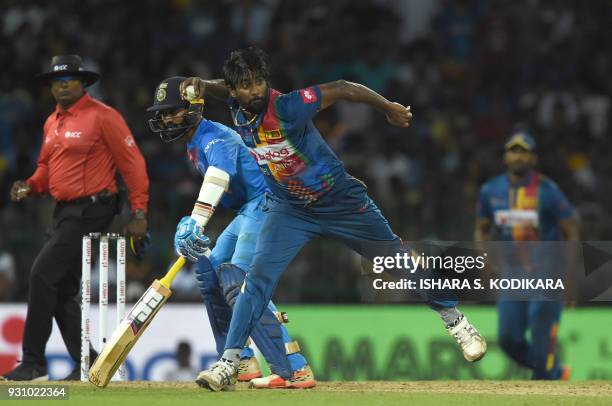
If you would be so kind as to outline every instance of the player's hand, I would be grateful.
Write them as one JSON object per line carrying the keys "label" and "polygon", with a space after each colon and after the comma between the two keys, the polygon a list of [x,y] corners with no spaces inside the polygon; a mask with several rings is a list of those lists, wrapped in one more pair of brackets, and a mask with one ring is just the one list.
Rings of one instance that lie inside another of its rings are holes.
{"label": "player's hand", "polygon": [[[180,94],[182,99],[188,101],[199,99],[203,99],[205,94],[205,81],[198,77],[189,77],[180,84],[179,88]],[[193,87],[189,92],[188,87]],[[191,90],[194,92],[192,94]]]}
{"label": "player's hand", "polygon": [[22,200],[28,196],[31,190],[31,187],[25,181],[19,180],[14,182],[11,188],[10,193],[11,200],[14,202],[18,202]]}
{"label": "player's hand", "polygon": [[387,118],[387,120],[390,124],[401,127],[407,127],[410,125],[412,118],[412,114],[409,106],[406,107],[398,103],[394,102],[389,104],[385,113]]}
{"label": "player's hand", "polygon": [[180,255],[193,262],[197,262],[199,258],[205,255],[211,243],[210,239],[205,235],[204,235],[202,227],[198,226],[195,220],[188,216],[182,218],[177,227],[174,239],[175,250]]}
{"label": "player's hand", "polygon": [[126,225],[124,232],[128,237],[133,238],[139,239],[145,236],[147,232],[148,228],[148,224],[145,213],[137,210]]}

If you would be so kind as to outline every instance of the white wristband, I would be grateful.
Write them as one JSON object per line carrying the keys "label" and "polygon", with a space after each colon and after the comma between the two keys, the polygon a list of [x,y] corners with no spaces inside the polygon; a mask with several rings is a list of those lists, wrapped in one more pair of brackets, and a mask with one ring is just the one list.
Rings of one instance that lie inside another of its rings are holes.
{"label": "white wristband", "polygon": [[196,221],[199,226],[203,227],[207,224],[220,200],[229,187],[230,177],[228,173],[211,165],[207,170],[205,174],[203,183],[196,203],[192,212],[191,217]]}

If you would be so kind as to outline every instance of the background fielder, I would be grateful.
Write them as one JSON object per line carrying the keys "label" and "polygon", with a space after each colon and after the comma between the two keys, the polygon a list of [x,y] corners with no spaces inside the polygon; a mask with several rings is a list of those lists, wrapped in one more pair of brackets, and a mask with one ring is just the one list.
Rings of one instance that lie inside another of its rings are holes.
{"label": "background fielder", "polygon": [[[486,182],[481,188],[476,217],[475,237],[477,241],[556,241],[564,239],[571,241],[578,241],[578,228],[573,209],[565,196],[553,181],[533,169],[536,163],[535,142],[529,134],[520,132],[511,136],[506,142],[504,160],[508,170]],[[557,334],[563,305],[561,301],[549,300],[544,301],[532,300],[517,301],[500,299],[498,303],[498,331],[500,345],[504,352],[519,364],[532,370],[534,379],[569,379],[569,368],[561,366],[557,352]],[[504,273],[525,272],[524,266],[519,270],[512,269],[516,261],[505,261]],[[546,255],[546,250],[536,250],[535,255]],[[542,269],[534,269],[535,272],[546,272]],[[528,331],[531,338],[525,337]]]}

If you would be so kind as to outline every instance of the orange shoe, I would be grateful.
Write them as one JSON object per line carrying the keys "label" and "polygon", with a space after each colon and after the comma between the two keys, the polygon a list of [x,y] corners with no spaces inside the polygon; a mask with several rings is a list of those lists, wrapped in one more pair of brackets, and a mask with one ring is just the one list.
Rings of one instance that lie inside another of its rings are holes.
{"label": "orange shoe", "polygon": [[562,371],[561,375],[560,380],[565,381],[569,381],[571,377],[571,369],[569,366],[565,365],[563,366],[562,367]]}
{"label": "orange shoe", "polygon": [[249,358],[245,358],[240,361],[238,369],[238,375],[237,380],[240,382],[248,382],[253,379],[262,377],[259,363],[256,357]]}
{"label": "orange shoe", "polygon": [[270,389],[283,388],[300,388],[304,389],[316,386],[316,381],[310,366],[306,365],[305,367],[294,372],[291,378],[287,380],[278,375],[274,374],[264,377],[251,380],[250,385],[251,388],[266,388]]}

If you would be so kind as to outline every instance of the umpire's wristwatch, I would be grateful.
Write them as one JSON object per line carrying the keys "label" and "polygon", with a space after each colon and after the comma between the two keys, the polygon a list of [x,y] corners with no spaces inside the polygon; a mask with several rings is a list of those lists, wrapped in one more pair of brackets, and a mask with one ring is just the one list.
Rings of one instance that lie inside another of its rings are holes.
{"label": "umpire's wristwatch", "polygon": [[136,209],[133,214],[133,218],[140,220],[146,219],[146,215],[144,211],[141,209]]}

